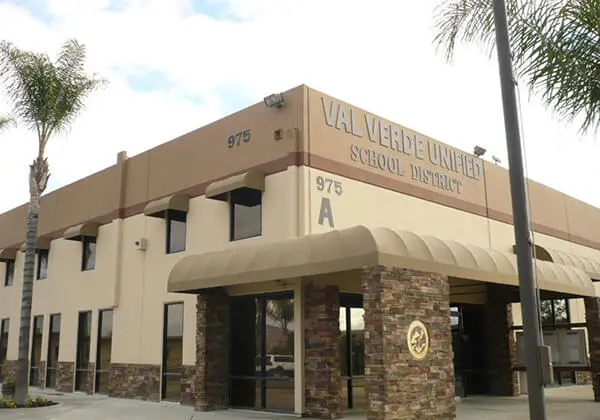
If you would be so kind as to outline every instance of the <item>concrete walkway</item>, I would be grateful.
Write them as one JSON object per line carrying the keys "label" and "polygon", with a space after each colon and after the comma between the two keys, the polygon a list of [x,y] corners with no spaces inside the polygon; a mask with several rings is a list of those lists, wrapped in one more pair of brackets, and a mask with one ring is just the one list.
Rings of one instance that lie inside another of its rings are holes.
{"label": "concrete walkway", "polygon": [[[32,394],[43,396],[60,402],[58,406],[33,409],[0,409],[0,420],[30,419],[35,420],[204,420],[237,420],[252,419],[275,420],[293,419],[294,415],[282,415],[259,412],[233,410],[205,413],[195,412],[192,407],[184,407],[177,404],[148,402],[110,398],[98,395],[70,394],[55,395],[33,390]],[[591,402],[592,391],[590,386],[571,386],[560,388],[554,388],[546,390],[548,413],[548,420],[570,419],[583,420],[600,420],[600,403]],[[500,397],[469,397],[458,404],[458,420],[529,420],[526,395],[518,398]],[[343,418],[361,420],[366,418],[365,413],[349,413]]]}

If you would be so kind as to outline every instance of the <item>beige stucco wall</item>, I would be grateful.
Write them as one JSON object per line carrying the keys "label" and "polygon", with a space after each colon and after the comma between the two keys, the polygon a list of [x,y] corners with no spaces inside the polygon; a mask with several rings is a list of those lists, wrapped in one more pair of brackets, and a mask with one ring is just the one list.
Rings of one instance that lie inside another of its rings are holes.
{"label": "beige stucco wall", "polygon": [[[165,254],[166,224],[164,219],[148,217],[141,214],[101,226],[97,241],[96,269],[84,272],[80,271],[81,253],[81,242],[59,239],[52,242],[47,279],[34,282],[33,315],[45,314],[42,359],[46,360],[49,314],[61,313],[61,337],[59,361],[75,361],[78,311],[91,310],[93,314],[90,362],[95,360],[98,317],[98,310],[109,308],[115,305],[113,335],[112,362],[161,364],[163,313],[164,303],[184,301],[184,343],[183,364],[195,364],[195,296],[184,294],[170,294],[166,292],[167,278],[172,267],[178,260],[186,255],[248,244],[253,241],[276,240],[294,237],[302,226],[298,222],[298,204],[302,199],[302,192],[297,189],[300,172],[295,166],[286,171],[268,176],[263,197],[262,236],[234,242],[229,242],[229,204],[199,196],[191,200],[187,221],[186,251],[179,253]],[[0,288],[0,319],[10,317],[8,359],[17,359],[18,329],[23,253],[19,253],[16,263],[14,286]],[[147,238],[147,251],[136,250],[134,243],[140,238]],[[122,225],[121,264],[119,269],[117,257],[119,246],[118,225]],[[4,280],[5,264],[0,264],[1,275]],[[120,282],[115,294],[115,283],[119,274]]]}
{"label": "beige stucco wall", "polygon": [[[444,239],[449,239],[488,248],[492,248],[511,253],[514,242],[514,231],[512,225],[500,222],[431,202],[315,169],[309,169],[310,211],[308,215],[308,223],[312,234],[332,230],[326,217],[322,225],[318,223],[324,197],[330,201],[335,230],[361,224],[371,227],[382,226],[413,231],[418,234],[432,235]],[[538,245],[583,256],[589,256],[600,260],[600,251],[575,244],[547,235],[536,233],[535,240]],[[582,299],[576,299],[571,302],[571,313],[573,322],[585,322],[585,312]],[[317,177],[328,180],[339,181],[342,187],[342,194],[337,194],[333,186],[330,193],[318,190]],[[515,324],[519,325],[521,321],[519,304],[515,304]]]}

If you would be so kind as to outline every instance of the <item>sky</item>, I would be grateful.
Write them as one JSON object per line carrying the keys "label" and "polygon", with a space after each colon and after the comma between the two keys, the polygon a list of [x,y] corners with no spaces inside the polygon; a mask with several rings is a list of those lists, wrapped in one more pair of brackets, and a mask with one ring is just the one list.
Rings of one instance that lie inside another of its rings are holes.
{"label": "sky", "polygon": [[[477,144],[487,149],[485,160],[497,155],[507,166],[506,145],[496,56],[474,46],[460,47],[452,63],[447,63],[433,44],[434,8],[441,0],[398,1],[386,0],[353,1],[329,0],[0,0],[0,39],[9,40],[19,47],[55,55],[63,42],[71,37],[88,46],[87,70],[110,80],[108,86],[90,96],[86,108],[68,133],[52,139],[47,151],[52,173],[48,192],[116,163],[117,153],[125,149],[130,157],[257,102],[270,93],[283,91],[304,84],[468,152]],[[577,127],[559,120],[523,87],[521,93],[523,134],[528,177],[599,207],[600,147],[596,135],[580,136]],[[28,201],[27,170],[37,150],[35,134],[20,127],[0,134],[0,213]],[[11,110],[0,96],[0,113]]]}

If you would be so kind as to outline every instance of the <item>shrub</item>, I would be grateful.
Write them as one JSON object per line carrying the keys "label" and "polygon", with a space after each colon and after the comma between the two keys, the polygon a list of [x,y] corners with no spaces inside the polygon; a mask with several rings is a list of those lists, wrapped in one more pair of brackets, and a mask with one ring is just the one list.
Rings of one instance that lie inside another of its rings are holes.
{"label": "shrub", "polygon": [[57,404],[56,402],[49,400],[39,396],[34,398],[28,396],[23,405],[19,405],[11,398],[0,397],[0,409],[5,408],[9,409],[12,408],[31,408],[51,406]]}

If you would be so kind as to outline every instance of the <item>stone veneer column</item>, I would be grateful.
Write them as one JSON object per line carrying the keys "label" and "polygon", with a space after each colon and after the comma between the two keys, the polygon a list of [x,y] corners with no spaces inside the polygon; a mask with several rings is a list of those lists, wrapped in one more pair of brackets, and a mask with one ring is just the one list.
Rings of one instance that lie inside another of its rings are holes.
{"label": "stone veneer column", "polygon": [[514,334],[511,329],[513,325],[512,306],[503,296],[503,286],[488,284],[488,297],[485,307],[486,362],[487,366],[490,391],[491,395],[504,396],[520,396],[518,373],[515,369],[517,365],[517,348]]}
{"label": "stone veneer column", "polygon": [[[367,420],[424,419],[439,420],[454,419],[456,415],[454,385],[453,355],[450,323],[449,286],[446,278],[442,275],[380,266],[366,268],[363,273],[365,320],[365,374],[368,405]],[[408,329],[413,321],[420,321],[427,327],[430,349],[423,359],[417,360],[410,354],[407,337]]]}
{"label": "stone veneer column", "polygon": [[303,287],[305,350],[305,410],[307,416],[325,419],[335,419],[340,418],[341,381],[339,345],[340,330],[339,325],[339,290],[337,286],[322,286],[307,282]]}
{"label": "stone veneer column", "polygon": [[229,297],[223,289],[199,294],[197,300],[196,360],[196,411],[209,411],[228,408],[229,404],[229,390],[230,316],[230,302]]}
{"label": "stone veneer column", "polygon": [[40,388],[44,388],[45,386],[46,374],[46,363],[45,361],[41,361],[39,362],[38,363],[38,375],[36,383],[36,386]]}
{"label": "stone veneer column", "polygon": [[15,381],[17,376],[18,365],[18,361],[16,360],[6,360],[4,364],[2,366],[2,380],[5,381]]}
{"label": "stone veneer column", "polygon": [[183,365],[181,371],[182,375],[181,382],[181,395],[180,400],[181,404],[186,405],[190,405],[194,406],[196,399],[196,383],[197,379],[196,374],[197,369],[195,365]]}
{"label": "stone veneer column", "polygon": [[96,364],[93,362],[89,362],[88,365],[86,392],[88,394],[94,394],[95,390],[95,376]]}
{"label": "stone veneer column", "polygon": [[111,397],[142,400],[147,400],[156,402],[160,401],[160,396],[161,366],[150,364],[136,364],[112,363],[111,368],[108,394]]}
{"label": "stone veneer column", "polygon": [[56,390],[60,392],[73,392],[74,386],[74,377],[75,369],[74,362],[70,362],[58,361],[57,365],[56,376]]}
{"label": "stone veneer column", "polygon": [[584,298],[586,322],[590,360],[591,381],[593,385],[594,397],[594,401],[600,401],[600,388],[598,385],[600,378],[600,298],[586,297],[588,298]]}

